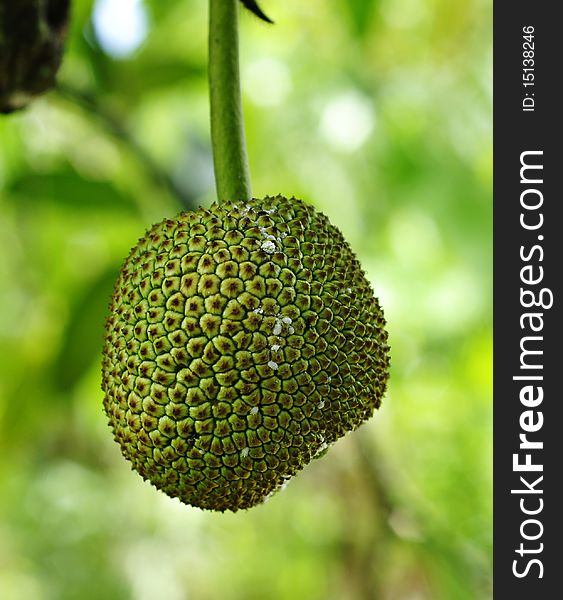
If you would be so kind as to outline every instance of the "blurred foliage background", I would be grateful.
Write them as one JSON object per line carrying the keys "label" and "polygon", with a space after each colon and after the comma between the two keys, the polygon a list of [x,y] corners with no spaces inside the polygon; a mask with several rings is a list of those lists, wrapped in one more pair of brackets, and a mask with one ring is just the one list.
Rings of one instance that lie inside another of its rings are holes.
{"label": "blurred foliage background", "polygon": [[186,207],[210,203],[214,196],[209,136],[206,67],[207,6],[205,0],[75,0],[70,37],[58,90],[36,101],[28,111],[0,119],[0,599],[5,600],[187,600],[365,600],[472,600],[491,597],[492,536],[491,397],[491,1],[401,0],[263,0],[263,9],[278,22],[271,28],[247,13],[241,16],[242,72],[247,130],[255,196],[282,193],[311,201],[339,226],[359,255],[387,314],[392,350],[392,379],[384,405],[372,421],[341,441],[266,504],[240,514],[215,514],[184,506],[162,495],[130,471],[112,438],[101,407],[100,354],[104,318],[114,278],[125,255],[149,225]]}

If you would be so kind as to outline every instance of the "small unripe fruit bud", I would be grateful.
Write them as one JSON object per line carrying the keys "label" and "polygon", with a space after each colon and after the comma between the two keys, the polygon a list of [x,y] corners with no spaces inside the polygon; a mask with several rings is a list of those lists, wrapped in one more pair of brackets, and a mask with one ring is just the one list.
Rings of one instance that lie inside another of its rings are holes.
{"label": "small unripe fruit bud", "polygon": [[25,107],[32,98],[52,88],[55,84],[55,78],[62,60],[63,46],[66,39],[70,0],[0,0],[0,112],[9,113]]}

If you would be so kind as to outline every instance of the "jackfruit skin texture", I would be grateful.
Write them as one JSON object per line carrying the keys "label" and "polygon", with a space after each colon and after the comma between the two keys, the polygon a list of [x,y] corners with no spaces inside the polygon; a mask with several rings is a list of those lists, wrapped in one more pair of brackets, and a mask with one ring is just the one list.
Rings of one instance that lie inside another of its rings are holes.
{"label": "jackfruit skin texture", "polygon": [[111,300],[103,358],[104,405],[114,436],[132,467],[159,489],[189,505],[221,511],[245,509],[260,503],[336,440],[369,419],[382,400],[388,379],[389,349],[383,312],[359,263],[340,231],[322,214],[300,200],[279,196],[239,203],[227,202],[183,214],[153,226],[131,251],[122,268]]}

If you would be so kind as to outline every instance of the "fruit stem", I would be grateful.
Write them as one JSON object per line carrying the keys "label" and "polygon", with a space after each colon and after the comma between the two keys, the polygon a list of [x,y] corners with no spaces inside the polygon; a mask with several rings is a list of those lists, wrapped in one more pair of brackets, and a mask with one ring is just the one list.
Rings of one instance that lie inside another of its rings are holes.
{"label": "fruit stem", "polygon": [[231,200],[245,201],[252,197],[244,128],[241,94],[239,67],[238,16],[238,0],[209,0],[209,79],[211,118],[211,135],[218,201]]}

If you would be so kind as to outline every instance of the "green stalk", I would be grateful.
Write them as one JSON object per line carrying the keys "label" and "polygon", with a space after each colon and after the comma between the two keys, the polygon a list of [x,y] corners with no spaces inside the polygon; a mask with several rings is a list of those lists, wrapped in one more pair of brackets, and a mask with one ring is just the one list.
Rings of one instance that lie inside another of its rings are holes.
{"label": "green stalk", "polygon": [[239,0],[209,0],[209,77],[211,120],[211,134],[218,201],[232,200],[243,201],[252,198],[244,129],[239,69],[238,12]]}

